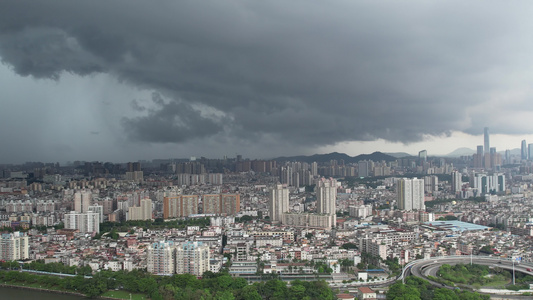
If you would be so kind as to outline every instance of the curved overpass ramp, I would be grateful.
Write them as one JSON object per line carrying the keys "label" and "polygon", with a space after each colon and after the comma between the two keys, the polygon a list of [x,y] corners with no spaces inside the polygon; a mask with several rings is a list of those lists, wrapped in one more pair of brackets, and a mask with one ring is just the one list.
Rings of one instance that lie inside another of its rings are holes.
{"label": "curved overpass ramp", "polygon": [[[437,286],[442,287],[442,284],[432,281],[427,278],[429,276],[437,277],[437,272],[440,266],[444,264],[448,264],[453,265],[461,263],[462,264],[471,264],[469,263],[498,267],[511,271],[524,273],[529,275],[533,275],[533,263],[525,262],[517,263],[510,259],[485,256],[446,256],[444,257],[435,257],[424,260],[416,260],[409,263],[404,267],[398,279],[404,281],[405,277],[411,275],[422,278]],[[509,299],[527,299],[519,296],[509,296]],[[451,289],[453,287],[445,287]]]}

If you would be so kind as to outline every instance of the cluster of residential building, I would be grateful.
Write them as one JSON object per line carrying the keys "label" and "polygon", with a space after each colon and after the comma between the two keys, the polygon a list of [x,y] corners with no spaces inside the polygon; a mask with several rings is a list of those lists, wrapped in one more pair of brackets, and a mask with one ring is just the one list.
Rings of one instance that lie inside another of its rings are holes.
{"label": "cluster of residential building", "polygon": [[[0,240],[0,260],[26,260],[41,259],[78,266],[87,265],[96,271],[104,269],[119,270],[146,269],[155,274],[172,274],[189,273],[200,277],[206,271],[217,272],[224,267],[233,275],[248,278],[274,273],[291,278],[317,278],[321,276],[333,283],[348,282],[390,281],[390,271],[383,261],[397,259],[402,266],[412,260],[447,255],[495,255],[533,260],[533,193],[532,161],[526,160],[504,167],[498,164],[498,160],[486,164],[489,168],[474,167],[476,156],[448,161],[441,159],[428,160],[427,153],[420,153],[419,157],[377,162],[366,160],[352,165],[339,161],[324,163],[286,162],[235,160],[235,171],[209,173],[210,161],[203,163],[196,161],[172,163],[161,162],[159,172],[154,169],[146,176],[138,164],[128,164],[125,169],[103,164],[85,164],[85,170],[127,170],[121,176],[88,177],[71,170],[65,174],[41,174],[43,180],[28,184],[23,172],[10,172],[15,176],[0,181],[0,227],[5,228]],[[197,218],[209,218],[210,224],[204,227],[145,229],[135,226],[113,238],[99,235],[102,222],[122,222],[130,220],[158,220],[159,224],[179,220],[193,220]],[[361,265],[365,253],[376,258],[377,272]],[[362,175],[367,177],[343,177],[338,174]],[[224,162],[211,165],[219,169],[226,166]],[[59,173],[58,165],[49,167]]]}

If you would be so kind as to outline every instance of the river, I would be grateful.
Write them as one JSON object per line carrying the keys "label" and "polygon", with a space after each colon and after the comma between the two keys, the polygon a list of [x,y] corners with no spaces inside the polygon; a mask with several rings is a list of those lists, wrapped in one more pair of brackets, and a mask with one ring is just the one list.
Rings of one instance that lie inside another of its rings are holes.
{"label": "river", "polygon": [[0,287],[0,299],[4,299],[8,300],[15,299],[20,300],[29,299],[34,300],[32,299],[45,300],[75,300],[88,299],[83,297],[73,295],[45,292],[30,290],[13,288],[5,287]]}

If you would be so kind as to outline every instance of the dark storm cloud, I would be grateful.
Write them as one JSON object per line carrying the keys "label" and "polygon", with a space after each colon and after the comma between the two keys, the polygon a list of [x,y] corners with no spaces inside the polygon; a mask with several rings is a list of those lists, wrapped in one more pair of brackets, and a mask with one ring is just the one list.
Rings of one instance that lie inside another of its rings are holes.
{"label": "dark storm cloud", "polygon": [[[527,19],[529,6],[507,13],[500,7],[455,2],[337,1],[328,4],[321,1],[128,1],[17,1],[0,3],[0,57],[19,74],[58,79],[63,71],[81,75],[107,73],[142,89],[155,90],[170,101],[165,102],[158,95],[149,104],[131,103],[131,107],[142,115],[122,118],[123,127],[131,139],[159,143],[183,143],[191,140],[223,135],[248,141],[260,141],[264,135],[290,145],[326,145],[344,141],[362,141],[380,139],[407,142],[418,141],[425,135],[449,134],[452,130],[480,133],[490,115],[486,110],[475,111],[495,93],[503,93],[516,87],[510,78],[529,75],[527,50],[516,45],[533,22],[519,22]],[[515,134],[519,128],[502,125],[498,131]]]}
{"label": "dark storm cloud", "polygon": [[167,104],[158,93],[153,93],[152,100],[158,107],[149,110],[147,115],[141,117],[125,118],[122,121],[127,132],[134,140],[144,141],[157,143],[178,142],[185,142],[194,139],[198,139],[210,136],[223,130],[223,120],[214,115],[204,116],[201,111],[194,109],[190,104],[174,101]]}
{"label": "dark storm cloud", "polygon": [[99,63],[97,59],[79,45],[76,39],[70,37],[64,32],[55,28],[29,28],[18,31],[1,35],[0,51],[3,62],[10,64],[14,67],[14,71],[21,75],[26,76],[31,75],[38,78],[49,78],[58,79],[62,71],[72,72],[81,75],[86,75],[91,73],[104,71],[104,69]]}

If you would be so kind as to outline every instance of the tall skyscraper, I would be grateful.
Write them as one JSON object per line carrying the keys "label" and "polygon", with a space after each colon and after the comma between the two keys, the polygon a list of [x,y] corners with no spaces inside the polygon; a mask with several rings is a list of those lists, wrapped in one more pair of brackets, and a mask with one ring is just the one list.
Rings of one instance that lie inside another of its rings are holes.
{"label": "tall skyscraper", "polygon": [[421,150],[423,151],[419,151],[418,156],[419,161],[419,165],[422,166],[427,162],[427,150]]}
{"label": "tall skyscraper", "polygon": [[489,153],[490,146],[489,133],[489,129],[490,128],[486,127],[484,129],[484,152],[485,154]]}
{"label": "tall skyscraper", "polygon": [[521,159],[523,160],[527,160],[527,149],[526,140],[522,140],[521,145]]}
{"label": "tall skyscraper", "polygon": [[282,214],[289,211],[289,190],[286,186],[280,185],[275,185],[270,191],[269,206],[270,220],[273,222],[280,222],[282,219]]}
{"label": "tall skyscraper", "polygon": [[474,169],[475,168],[481,168],[483,167],[484,159],[483,147],[482,145],[478,145],[477,147],[477,151],[473,156]]}
{"label": "tall skyscraper", "polygon": [[462,175],[458,170],[457,172],[456,170],[452,172],[452,191],[453,193],[457,193],[461,191],[462,187]]}
{"label": "tall skyscraper", "polygon": [[528,144],[528,160],[533,160],[533,144]]}
{"label": "tall skyscraper", "polygon": [[424,197],[424,180],[415,178],[411,179],[406,178],[398,179],[397,186],[397,201],[399,209],[408,211],[417,210],[425,210]]}
{"label": "tall skyscraper", "polygon": [[511,162],[511,154],[510,150],[506,149],[508,150],[505,150],[505,158],[506,164],[510,164]]}

